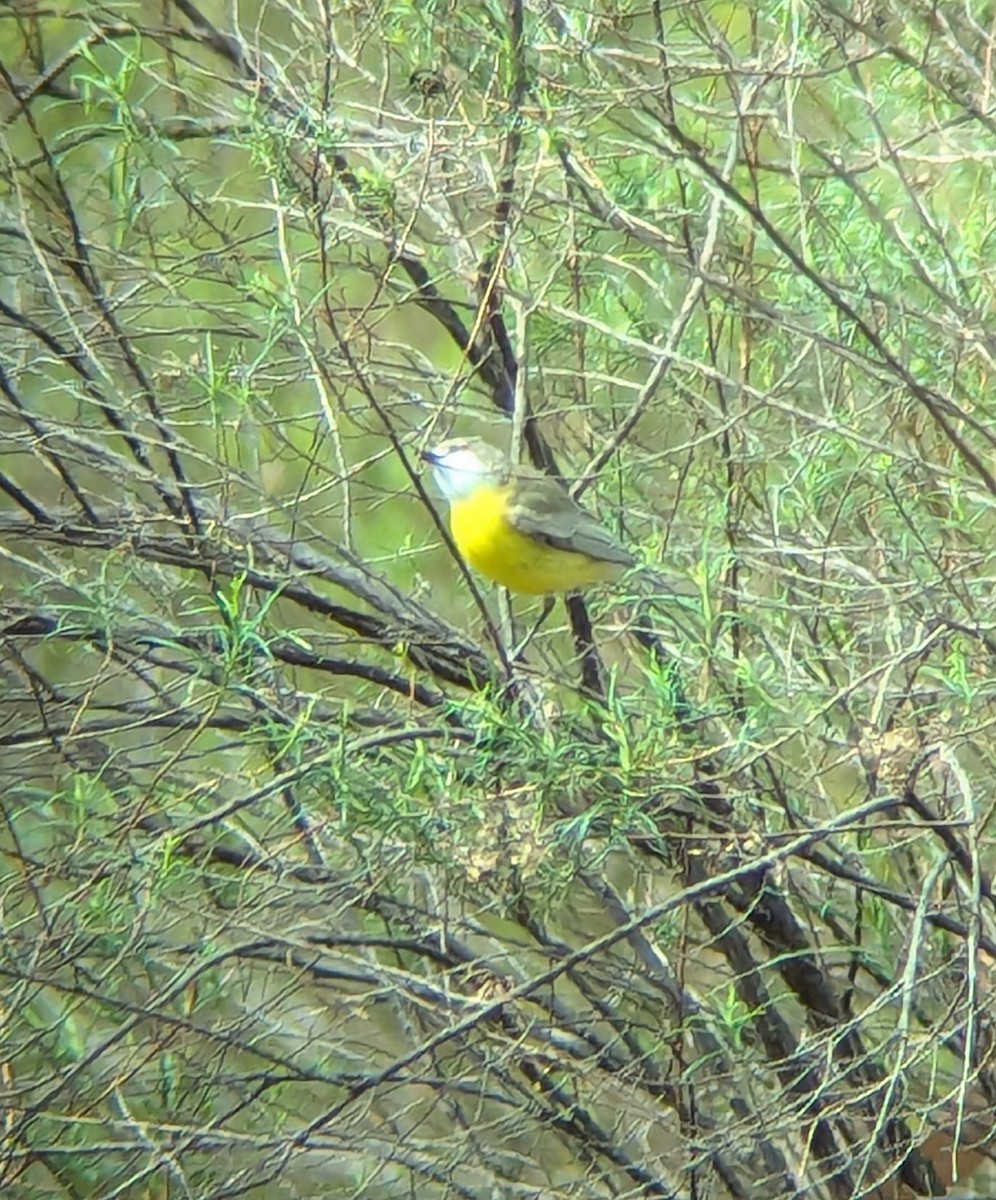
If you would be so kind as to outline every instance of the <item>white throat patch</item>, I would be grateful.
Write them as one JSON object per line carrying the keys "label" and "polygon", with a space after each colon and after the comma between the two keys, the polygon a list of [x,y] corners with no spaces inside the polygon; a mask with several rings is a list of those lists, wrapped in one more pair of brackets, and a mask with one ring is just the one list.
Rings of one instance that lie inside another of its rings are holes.
{"label": "white throat patch", "polygon": [[475,451],[467,447],[461,447],[447,451],[440,462],[432,464],[433,473],[440,489],[448,501],[458,500],[472,494],[491,473]]}

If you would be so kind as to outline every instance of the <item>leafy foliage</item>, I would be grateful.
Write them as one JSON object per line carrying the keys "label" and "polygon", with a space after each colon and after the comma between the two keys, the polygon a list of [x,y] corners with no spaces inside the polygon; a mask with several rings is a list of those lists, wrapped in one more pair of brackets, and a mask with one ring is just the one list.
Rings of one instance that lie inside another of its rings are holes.
{"label": "leafy foliage", "polygon": [[[2,1183],[15,1196],[601,1196],[899,1198],[992,1178],[993,1077],[993,617],[996,414],[992,410],[996,124],[993,6],[491,3],[23,3],[0,10],[0,654]],[[498,597],[456,563],[417,452],[450,432],[480,435],[560,474],[642,559],[620,587],[540,609]]]}

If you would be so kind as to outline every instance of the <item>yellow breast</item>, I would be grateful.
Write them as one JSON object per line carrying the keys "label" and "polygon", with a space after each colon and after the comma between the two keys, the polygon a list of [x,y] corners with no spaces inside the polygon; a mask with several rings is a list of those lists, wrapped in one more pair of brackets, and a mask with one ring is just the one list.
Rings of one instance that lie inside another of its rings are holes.
{"label": "yellow breast", "polygon": [[508,488],[483,485],[467,497],[453,501],[450,510],[450,524],[454,541],[463,558],[481,574],[514,591],[537,595],[571,591],[614,576],[619,570],[612,564],[598,561],[583,553],[555,548],[514,528],[505,517]]}

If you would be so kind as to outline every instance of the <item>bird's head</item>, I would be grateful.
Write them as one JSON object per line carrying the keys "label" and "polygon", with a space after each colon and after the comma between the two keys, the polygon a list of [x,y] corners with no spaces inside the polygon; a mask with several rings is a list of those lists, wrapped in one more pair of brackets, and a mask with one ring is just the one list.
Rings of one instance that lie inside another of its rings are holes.
{"label": "bird's head", "polygon": [[492,486],[499,484],[509,468],[509,461],[503,453],[482,439],[472,438],[451,438],[422,453],[423,460],[430,464],[439,487],[448,501],[459,500],[471,494],[483,485]]}

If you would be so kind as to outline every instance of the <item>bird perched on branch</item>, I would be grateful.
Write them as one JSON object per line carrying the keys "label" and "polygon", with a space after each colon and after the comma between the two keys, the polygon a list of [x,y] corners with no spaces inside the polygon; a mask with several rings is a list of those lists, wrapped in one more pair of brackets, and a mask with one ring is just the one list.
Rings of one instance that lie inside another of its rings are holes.
{"label": "bird perched on branch", "polygon": [[506,455],[480,438],[453,438],[423,453],[450,507],[450,526],[454,543],[464,560],[486,577],[514,591],[534,595],[570,592],[619,576],[636,561],[611,532],[573,498],[558,480],[529,466],[513,464]]}

